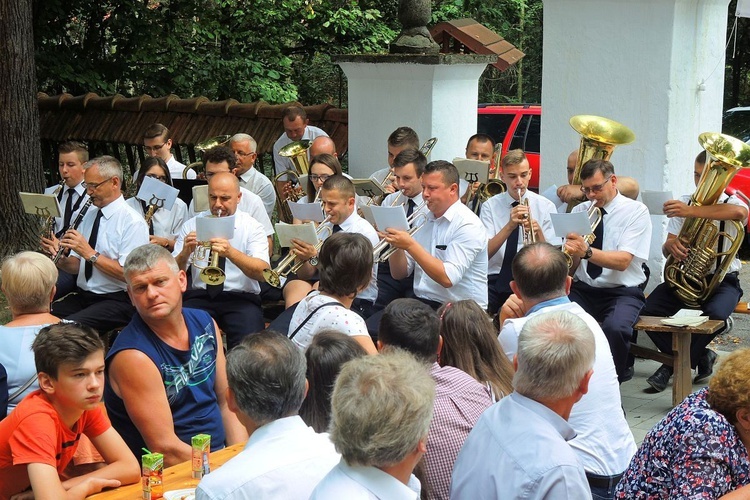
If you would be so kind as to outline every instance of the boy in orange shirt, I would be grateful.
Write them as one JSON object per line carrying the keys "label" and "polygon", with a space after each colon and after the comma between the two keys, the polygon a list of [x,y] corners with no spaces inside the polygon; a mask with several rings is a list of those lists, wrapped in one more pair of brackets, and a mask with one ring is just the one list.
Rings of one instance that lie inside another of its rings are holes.
{"label": "boy in orange shirt", "polygon": [[[117,432],[112,427],[100,403],[104,384],[104,347],[97,333],[92,329],[70,323],[60,323],[42,329],[32,344],[40,389],[27,396],[6,419],[0,422],[0,500],[5,500],[31,487],[35,499],[82,499],[105,488],[137,482],[140,475],[139,464]],[[107,465],[96,471],[61,482],[59,474],[66,468],[76,450],[81,433],[88,436],[104,458]]]}

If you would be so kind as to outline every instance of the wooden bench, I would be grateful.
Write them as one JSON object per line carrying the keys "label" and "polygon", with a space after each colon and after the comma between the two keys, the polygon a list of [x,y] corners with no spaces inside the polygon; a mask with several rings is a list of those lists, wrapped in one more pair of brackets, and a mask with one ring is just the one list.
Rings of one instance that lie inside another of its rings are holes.
{"label": "wooden bench", "polygon": [[672,388],[672,405],[677,407],[692,391],[692,372],[690,354],[691,334],[704,334],[709,335],[715,333],[723,326],[724,322],[719,320],[708,320],[700,325],[693,327],[678,327],[661,324],[662,317],[642,316],[633,328],[637,330],[659,332],[672,334],[672,345],[673,355],[666,354],[659,351],[631,343],[630,351],[633,355],[654,360],[673,367],[674,382]]}

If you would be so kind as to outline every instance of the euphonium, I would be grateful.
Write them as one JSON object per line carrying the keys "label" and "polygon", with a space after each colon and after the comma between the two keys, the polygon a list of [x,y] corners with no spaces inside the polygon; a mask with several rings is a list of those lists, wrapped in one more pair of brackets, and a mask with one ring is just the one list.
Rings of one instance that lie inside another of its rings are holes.
{"label": "euphonium", "polygon": [[[205,140],[198,143],[194,146],[195,150],[202,154],[204,152],[218,146],[223,146],[227,144],[232,137],[229,135],[220,135]],[[191,170],[195,170],[198,177],[201,178],[204,173],[198,171],[206,169],[202,160],[197,161],[189,164],[183,170],[182,178],[187,179],[188,172]]]}
{"label": "euphonium", "polygon": [[[571,118],[569,122],[572,128],[581,135],[578,157],[571,185],[581,185],[581,169],[586,162],[593,159],[609,160],[616,146],[632,143],[635,139],[635,134],[627,127],[613,120],[593,115],[576,115]],[[580,201],[570,201],[566,211],[570,212]]]}
{"label": "euphonium", "polygon": [[[537,237],[536,230],[534,226],[534,222],[531,211],[529,203],[528,195],[521,203],[528,208],[528,213],[525,218],[528,224],[528,229],[524,224],[523,229],[523,245],[533,244],[537,242]],[[519,200],[521,199],[521,189],[518,190]]]}
{"label": "euphonium", "polygon": [[[589,208],[587,212],[591,228],[591,233],[583,236],[583,239],[589,246],[594,242],[596,237],[594,233],[596,229],[601,222],[602,218],[602,214],[600,208],[592,204]],[[567,261],[568,268],[572,268],[573,263],[573,259],[563,246],[562,251]]]}
{"label": "euphonium", "polygon": [[[697,307],[712,295],[718,285],[723,279],[742,244],[744,233],[742,223],[732,220],[724,222],[735,227],[737,237],[732,237],[728,231],[721,232],[714,220],[699,218],[687,218],[677,238],[689,249],[686,260],[678,262],[672,255],[668,256],[665,268],[665,280],[680,299],[689,307]],[[717,133],[704,133],[699,136],[699,142],[707,153],[706,163],[696,189],[690,200],[690,205],[703,206],[715,204],[733,177],[739,170],[750,166],[750,146],[733,137]],[[721,237],[731,243],[726,251],[717,247]],[[712,278],[707,280],[715,261],[717,267]]]}
{"label": "euphonium", "polygon": [[299,200],[299,196],[294,190],[288,196],[278,190],[278,183],[281,178],[286,176],[296,183],[299,183],[299,178],[303,175],[309,175],[309,162],[307,156],[307,152],[311,145],[311,140],[302,140],[293,142],[282,148],[279,152],[280,156],[289,158],[294,167],[294,170],[289,169],[276,175],[273,180],[274,188],[276,192],[277,205],[277,209],[279,220],[288,223],[292,223],[293,219],[293,215],[286,201],[289,200],[295,202]]}
{"label": "euphonium", "polygon": [[[290,250],[287,256],[279,262],[274,269],[267,269],[263,270],[263,276],[268,284],[276,288],[282,288],[281,277],[286,277],[290,274],[296,273],[304,264],[307,261],[299,261],[295,263],[296,255]],[[324,240],[320,237],[327,232],[329,237],[332,233],[331,227],[325,225],[330,219],[330,215],[320,224],[316,230],[318,241],[315,246],[315,250],[319,251]]]}
{"label": "euphonium", "polygon": [[[412,236],[418,232],[426,222],[427,218],[426,214],[421,213],[421,209],[425,206],[426,202],[423,202],[414,209],[412,215],[407,220],[411,228],[407,231],[410,236]],[[399,249],[391,246],[385,239],[381,239],[375,246],[373,250],[374,262],[386,262],[392,254]]]}

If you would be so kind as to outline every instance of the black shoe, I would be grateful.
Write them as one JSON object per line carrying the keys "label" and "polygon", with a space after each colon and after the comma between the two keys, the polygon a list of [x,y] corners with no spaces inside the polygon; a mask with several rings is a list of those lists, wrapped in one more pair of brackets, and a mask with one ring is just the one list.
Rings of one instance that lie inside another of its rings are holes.
{"label": "black shoe", "polygon": [[654,374],[647,379],[647,383],[657,392],[661,392],[665,390],[668,385],[673,372],[672,368],[663,364]]}
{"label": "black shoe", "polygon": [[634,375],[634,366],[628,366],[623,373],[621,379],[620,377],[619,383],[621,384],[628,381],[632,379]]}
{"label": "black shoe", "polygon": [[697,374],[694,379],[694,383],[697,384],[705,382],[710,377],[713,372],[714,365],[718,356],[715,352],[709,349],[706,349],[700,358],[697,365]]}

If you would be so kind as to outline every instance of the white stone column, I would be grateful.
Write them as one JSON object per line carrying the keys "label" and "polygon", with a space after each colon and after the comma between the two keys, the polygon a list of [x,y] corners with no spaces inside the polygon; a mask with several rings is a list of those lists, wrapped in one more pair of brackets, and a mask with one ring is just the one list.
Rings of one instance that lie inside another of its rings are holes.
{"label": "white stone column", "polygon": [[[565,183],[565,162],[568,154],[577,147],[580,138],[568,125],[569,117],[579,114],[600,115],[623,123],[632,129],[638,137],[634,143],[616,148],[612,158],[616,173],[637,178],[642,190],[672,190],[675,196],[692,193],[694,189],[692,171],[694,158],[701,149],[696,139],[702,131],[721,131],[724,72],[724,56],[728,0],[544,0],[544,19],[541,151],[542,162],[541,187]],[[663,260],[660,249],[666,235],[666,217],[652,216],[654,227],[651,249],[652,286],[659,282]]]}

